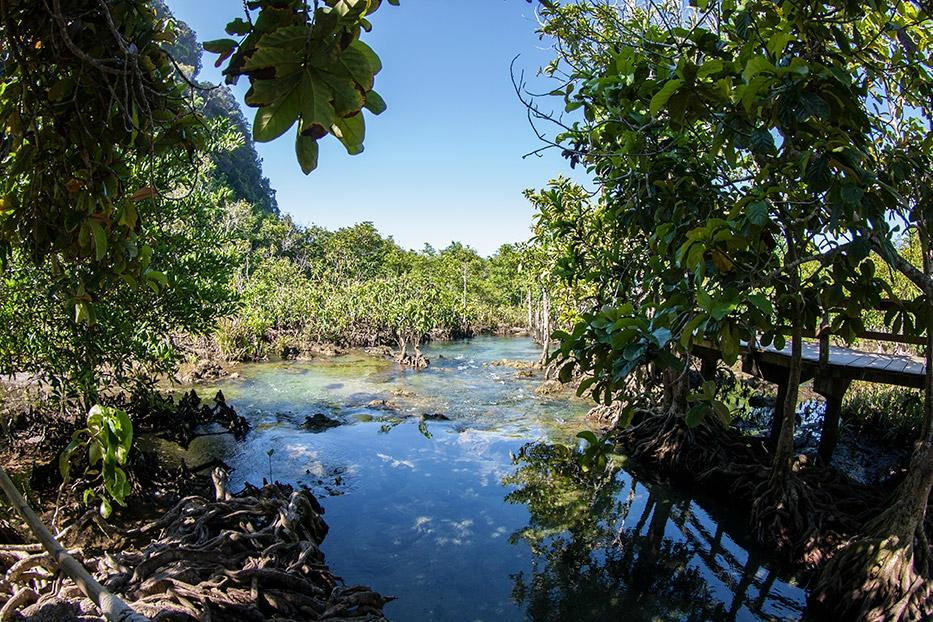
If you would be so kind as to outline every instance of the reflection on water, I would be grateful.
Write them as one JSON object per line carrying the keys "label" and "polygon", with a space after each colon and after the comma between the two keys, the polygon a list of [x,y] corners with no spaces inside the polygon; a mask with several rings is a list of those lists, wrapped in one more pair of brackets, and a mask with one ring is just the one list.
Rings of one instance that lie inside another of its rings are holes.
{"label": "reflection on water", "polygon": [[632,619],[717,620],[797,618],[800,611],[801,590],[777,583],[777,574],[765,568],[756,552],[742,550],[696,502],[657,485],[643,484],[625,472],[614,468],[600,474],[584,473],[570,447],[537,443],[524,446],[517,457],[518,470],[504,480],[517,488],[507,496],[507,502],[525,505],[531,513],[529,524],[511,536],[512,543],[523,541],[531,547],[533,559],[530,570],[514,575],[514,599],[524,605],[529,619],[537,621]]}
{"label": "reflection on water", "polygon": [[[568,396],[538,397],[533,392],[540,379],[521,378],[512,368],[487,365],[502,358],[535,359],[536,347],[525,339],[483,338],[425,348],[433,365],[424,372],[403,371],[390,362],[357,355],[299,363],[268,363],[242,367],[239,378],[220,385],[235,407],[252,421],[254,429],[243,444],[224,436],[203,437],[192,448],[188,459],[195,463],[217,454],[234,468],[233,485],[269,477],[310,487],[321,499],[331,531],[323,546],[332,568],[349,582],[369,584],[382,593],[400,597],[385,609],[393,619],[459,621],[655,619],[673,620],[796,619],[806,595],[769,568],[756,551],[743,545],[742,524],[730,525],[728,515],[661,485],[638,481],[624,469],[597,477],[580,472],[567,445],[581,428],[588,403]],[[304,429],[305,419],[320,412],[345,424],[325,431]]]}

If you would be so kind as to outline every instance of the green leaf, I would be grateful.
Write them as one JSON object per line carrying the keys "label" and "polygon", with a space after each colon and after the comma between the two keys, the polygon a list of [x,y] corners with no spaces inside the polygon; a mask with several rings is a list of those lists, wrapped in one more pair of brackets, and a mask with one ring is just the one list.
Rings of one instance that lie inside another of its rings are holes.
{"label": "green leaf", "polygon": [[697,72],[697,78],[702,79],[719,72],[723,69],[724,63],[720,59],[714,58],[704,62]]}
{"label": "green leaf", "polygon": [[728,301],[716,301],[713,307],[709,311],[714,320],[720,321],[735,309],[736,305]]}
{"label": "green leaf", "polygon": [[365,134],[365,123],[362,114],[359,113],[349,118],[338,118],[332,129],[333,133],[343,144],[350,155],[355,155],[363,152],[363,145]]}
{"label": "green leaf", "polygon": [[218,54],[227,54],[236,47],[237,43],[235,40],[227,38],[221,38],[223,39],[218,39],[206,41],[202,44],[205,51]]}
{"label": "green leaf", "polygon": [[731,412],[725,404],[718,400],[712,400],[712,406],[713,410],[723,423],[727,425],[731,422],[732,417]]}
{"label": "green leaf", "polygon": [[372,48],[362,41],[356,38],[351,44],[348,49],[352,49],[363,56],[366,60],[369,66],[370,73],[374,75],[378,74],[382,68],[382,63],[378,56]]}
{"label": "green leaf", "polygon": [[758,128],[752,132],[750,139],[750,147],[753,152],[763,154],[771,154],[775,152],[775,145],[772,133],[766,128]]}
{"label": "green leaf", "polygon": [[[371,90],[374,84],[374,71],[371,59],[367,55],[360,46],[350,44],[341,54],[337,62],[337,66],[341,68],[365,91]],[[355,40],[354,44],[362,43]],[[369,52],[375,56],[371,49]],[[369,49],[367,45],[365,49]]]}
{"label": "green leaf", "polygon": [[830,115],[830,109],[827,103],[820,95],[813,93],[802,93],[799,98],[800,105],[797,110],[797,117],[799,121],[804,121],[812,117],[819,119],[827,119]]}
{"label": "green leaf", "polygon": [[250,24],[241,18],[237,18],[226,24],[225,30],[228,34],[241,36],[248,34],[252,28]]}
{"label": "green leaf", "polygon": [[841,197],[844,202],[851,205],[855,205],[860,202],[864,193],[861,188],[854,184],[847,183],[842,186],[840,194]]}
{"label": "green leaf", "polygon": [[766,316],[771,316],[775,312],[772,304],[768,298],[761,294],[751,294],[746,297],[754,306]]}
{"label": "green leaf", "polygon": [[101,500],[101,504],[99,510],[100,514],[104,519],[108,519],[112,513],[112,505],[107,499],[102,497]]}
{"label": "green leaf", "polygon": [[757,75],[764,72],[774,72],[774,65],[763,55],[755,55],[746,64],[742,77],[745,82],[749,82]]}
{"label": "green leaf", "polygon": [[332,94],[330,87],[312,72],[304,72],[299,88],[301,121],[300,132],[303,134],[307,133],[315,137],[322,136],[334,123],[336,114],[331,102]]}
{"label": "green leaf", "polygon": [[285,97],[301,84],[303,74],[296,72],[281,78],[263,79],[257,79],[253,81],[251,87],[244,98],[247,105],[257,107],[267,105]]}
{"label": "green leaf", "polygon": [[584,440],[591,445],[596,445],[600,442],[598,438],[592,431],[586,430],[577,433],[576,437],[580,439]]}
{"label": "green leaf", "polygon": [[282,135],[295,123],[299,116],[301,100],[297,89],[294,89],[284,98],[262,107],[258,110],[254,121],[253,130],[254,139],[258,142],[268,142]]}
{"label": "green leaf", "polygon": [[685,421],[689,427],[693,428],[699,425],[703,420],[708,408],[705,404],[697,404],[690,408],[686,414]]}
{"label": "green leaf", "polygon": [[96,441],[92,441],[89,445],[88,450],[88,462],[90,466],[95,466],[99,463],[102,458],[102,449],[100,443]]}
{"label": "green leaf", "polygon": [[763,201],[756,201],[750,204],[749,204],[746,216],[749,222],[758,226],[763,226],[768,220],[768,215],[769,211],[767,202]]}
{"label": "green leaf", "polygon": [[302,171],[306,175],[316,169],[318,162],[319,146],[317,140],[307,135],[298,134],[296,141],[296,152],[298,161]]}
{"label": "green leaf", "polygon": [[106,255],[107,251],[107,236],[105,231],[98,221],[92,219],[89,222],[95,244],[96,256],[97,261],[101,261]]}
{"label": "green leaf", "polygon": [[770,53],[776,57],[780,57],[788,43],[794,38],[792,34],[788,32],[776,32],[768,39],[767,48]]}
{"label": "green leaf", "polygon": [[649,116],[656,117],[661,108],[663,108],[671,97],[680,87],[685,82],[681,79],[672,79],[665,83],[663,87],[651,98],[649,105]]}
{"label": "green leaf", "polygon": [[365,98],[363,94],[351,79],[338,76],[325,72],[321,72],[321,77],[328,85],[331,89],[333,96],[332,102],[337,116],[344,117],[355,114],[361,110],[365,103]]}
{"label": "green leaf", "polygon": [[383,98],[375,91],[371,90],[366,94],[365,101],[365,108],[375,115],[379,115],[387,109],[387,105]]}

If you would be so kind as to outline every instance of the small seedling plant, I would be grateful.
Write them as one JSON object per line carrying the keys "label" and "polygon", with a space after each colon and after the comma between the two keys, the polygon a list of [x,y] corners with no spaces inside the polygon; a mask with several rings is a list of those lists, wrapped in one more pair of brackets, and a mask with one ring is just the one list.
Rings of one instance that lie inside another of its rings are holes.
{"label": "small seedling plant", "polygon": [[118,408],[96,405],[89,411],[86,427],[74,432],[71,440],[60,456],[59,463],[61,474],[66,483],[70,482],[72,462],[79,452],[86,449],[87,455],[87,466],[84,473],[90,484],[83,492],[82,499],[85,505],[89,505],[96,500],[100,501],[99,512],[105,519],[111,515],[114,503],[125,507],[125,500],[131,490],[124,467],[127,462],[133,439],[133,425],[126,412]]}

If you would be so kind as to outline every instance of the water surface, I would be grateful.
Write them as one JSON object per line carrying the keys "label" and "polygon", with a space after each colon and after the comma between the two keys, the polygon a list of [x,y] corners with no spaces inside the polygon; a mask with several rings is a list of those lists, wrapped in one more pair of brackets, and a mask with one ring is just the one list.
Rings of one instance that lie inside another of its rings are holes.
{"label": "water surface", "polygon": [[[420,372],[402,370],[391,362],[359,354],[302,362],[266,363],[242,366],[239,377],[219,385],[236,410],[250,419],[253,430],[242,444],[226,436],[203,437],[191,448],[192,461],[214,452],[234,468],[232,487],[268,478],[308,486],[320,497],[331,529],[323,547],[332,569],[349,583],[368,584],[381,593],[399,597],[385,609],[393,620],[481,621],[668,620],[767,620],[800,618],[806,593],[773,568],[744,534],[744,522],[713,505],[621,469],[608,479],[581,473],[569,449],[590,405],[570,395],[538,396],[533,392],[543,379],[527,377],[512,367],[490,365],[500,359],[536,359],[538,349],[528,339],[491,337],[429,346],[430,369]],[[342,425],[318,433],[302,427],[306,418],[319,412],[341,421]]]}

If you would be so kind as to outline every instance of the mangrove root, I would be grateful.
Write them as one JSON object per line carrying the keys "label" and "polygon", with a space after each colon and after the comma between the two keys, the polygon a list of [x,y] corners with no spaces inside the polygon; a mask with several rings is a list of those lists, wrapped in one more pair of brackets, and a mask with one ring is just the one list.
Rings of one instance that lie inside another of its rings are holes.
{"label": "mangrove root", "polygon": [[[320,546],[327,532],[321,507],[310,493],[277,483],[259,489],[248,485],[240,495],[229,496],[224,485],[217,487],[219,499],[211,500],[198,496],[185,497],[158,520],[128,532],[107,548],[118,553],[85,551],[83,559],[107,589],[122,596],[135,609],[154,620],[256,622],[293,619],[312,620],[350,619],[371,622],[384,621],[382,608],[389,599],[363,587],[345,588],[326,566]],[[0,570],[10,570],[12,566],[37,568],[41,573],[20,572],[9,580],[4,597],[21,599],[27,606],[20,611],[20,616],[47,616],[61,610],[63,603],[84,614],[94,610],[76,593],[45,570],[43,563],[28,561],[34,554],[13,550],[0,557]]]}

